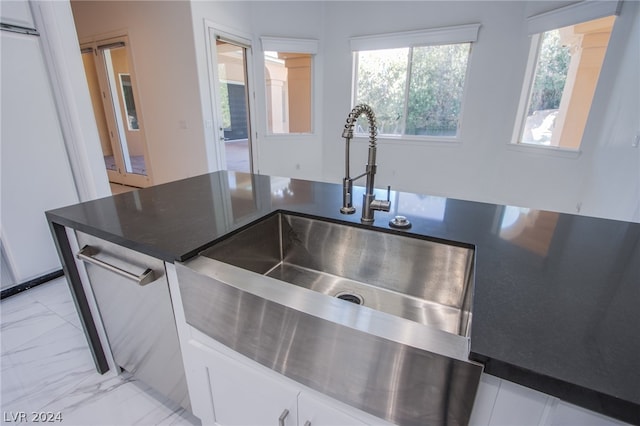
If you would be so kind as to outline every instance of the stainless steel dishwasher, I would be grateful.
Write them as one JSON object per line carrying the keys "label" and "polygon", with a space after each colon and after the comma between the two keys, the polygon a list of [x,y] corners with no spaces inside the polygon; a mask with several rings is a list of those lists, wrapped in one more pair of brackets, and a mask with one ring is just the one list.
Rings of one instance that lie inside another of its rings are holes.
{"label": "stainless steel dishwasher", "polygon": [[164,265],[163,261],[83,233],[76,231],[78,242],[81,249],[77,257],[84,261],[92,289],[115,361],[117,365],[160,393],[189,410],[190,405],[183,363]]}

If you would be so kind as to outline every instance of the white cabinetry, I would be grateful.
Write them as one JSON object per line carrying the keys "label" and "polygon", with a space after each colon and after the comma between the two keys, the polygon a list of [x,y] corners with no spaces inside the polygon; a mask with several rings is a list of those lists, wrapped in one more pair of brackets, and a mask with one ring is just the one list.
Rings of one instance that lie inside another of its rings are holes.
{"label": "white cabinetry", "polygon": [[230,426],[239,425],[278,424],[278,420],[282,417],[281,425],[292,426],[297,424],[297,397],[300,390],[282,381],[278,381],[254,368],[249,367],[218,352],[202,345],[195,345],[194,349],[201,351],[200,362],[196,363],[196,370],[207,377],[208,389],[200,389],[199,394],[211,395],[211,406],[207,414],[214,413],[215,424]]}
{"label": "white cabinetry", "polygon": [[[0,34],[2,72],[0,83],[2,87],[1,107],[2,111],[1,122],[2,157],[0,171],[2,206],[0,215],[3,253],[6,257],[4,266],[9,268],[17,285],[60,269],[60,263],[44,213],[47,210],[79,202],[68,159],[49,76],[42,50],[43,41],[39,36],[3,30]],[[3,2],[0,19],[4,23],[34,28],[28,2]]]}
{"label": "white cabinetry", "polygon": [[586,409],[567,403],[556,398],[520,385],[485,374],[481,378],[472,414],[470,420],[470,425],[477,426],[508,426],[512,425],[527,426],[550,426],[571,425],[590,426],[625,425],[625,423]]}
{"label": "white cabinetry", "polygon": [[[298,412],[299,426],[341,425],[342,426],[355,426],[371,424],[371,422],[367,423],[364,419],[359,419],[350,415],[347,413],[336,409],[316,396],[315,398],[306,393],[301,393],[298,398]],[[382,420],[379,420],[378,423],[386,423]]]}
{"label": "white cabinetry", "polygon": [[[202,419],[203,425],[212,424],[228,426],[279,424],[281,426],[327,426],[331,425],[352,426],[360,426],[370,424],[389,425],[384,420],[376,418],[318,393],[223,347],[218,342],[210,341],[204,344],[199,340],[208,338],[207,336],[189,340],[191,356],[187,358],[191,361],[188,374],[196,380],[190,382],[194,414]],[[200,334],[194,330],[194,335]]]}

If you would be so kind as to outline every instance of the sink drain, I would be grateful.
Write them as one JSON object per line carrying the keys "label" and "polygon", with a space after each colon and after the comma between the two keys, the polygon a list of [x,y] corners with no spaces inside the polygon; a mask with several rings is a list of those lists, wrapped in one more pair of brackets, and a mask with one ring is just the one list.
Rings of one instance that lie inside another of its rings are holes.
{"label": "sink drain", "polygon": [[348,292],[342,292],[335,295],[336,298],[343,300],[360,305],[362,305],[364,301],[363,297],[357,294]]}

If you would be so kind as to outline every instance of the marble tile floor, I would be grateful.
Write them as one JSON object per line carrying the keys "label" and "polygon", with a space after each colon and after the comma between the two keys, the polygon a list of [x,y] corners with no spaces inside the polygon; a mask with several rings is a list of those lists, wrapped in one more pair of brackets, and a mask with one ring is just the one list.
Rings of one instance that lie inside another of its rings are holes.
{"label": "marble tile floor", "polygon": [[[130,376],[109,372],[103,375],[97,373],[64,276],[0,301],[0,407],[2,424],[19,424],[104,425],[200,425],[198,419]],[[34,422],[33,413],[52,413],[50,421]]]}

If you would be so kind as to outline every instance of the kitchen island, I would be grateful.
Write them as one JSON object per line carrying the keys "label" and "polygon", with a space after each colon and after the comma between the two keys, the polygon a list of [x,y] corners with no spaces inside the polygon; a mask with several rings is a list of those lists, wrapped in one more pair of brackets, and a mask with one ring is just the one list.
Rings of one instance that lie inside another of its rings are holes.
{"label": "kitchen island", "polygon": [[[373,227],[389,229],[388,221],[397,215],[406,216],[413,224],[411,229],[402,232],[473,245],[475,249],[473,316],[471,328],[471,358],[484,364],[484,372],[517,383],[600,413],[632,423],[640,423],[640,265],[640,224],[578,216],[553,212],[397,192],[391,192],[391,212],[376,212]],[[93,323],[93,317],[85,299],[64,227],[86,233],[169,263],[186,261],[230,233],[275,211],[285,211],[316,216],[359,225],[359,215],[342,215],[339,211],[342,199],[342,185],[230,172],[216,172],[54,210],[46,213],[98,368],[102,372],[108,368]],[[355,200],[361,199],[362,188],[356,188]]]}

